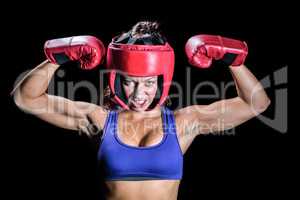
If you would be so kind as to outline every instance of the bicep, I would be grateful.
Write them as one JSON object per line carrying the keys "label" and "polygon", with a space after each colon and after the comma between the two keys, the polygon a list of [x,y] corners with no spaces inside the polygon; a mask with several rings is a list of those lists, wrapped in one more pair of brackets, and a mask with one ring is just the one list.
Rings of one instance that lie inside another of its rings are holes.
{"label": "bicep", "polygon": [[182,132],[193,135],[204,134],[215,132],[219,132],[225,130],[233,128],[255,116],[254,112],[250,109],[252,108],[240,98],[238,97],[235,98],[218,101],[208,105],[197,105],[189,106],[178,111],[178,113],[181,119],[182,128]]}
{"label": "bicep", "polygon": [[[72,130],[81,130],[86,133],[90,131],[88,127],[91,127],[93,120],[89,116],[89,114],[100,110],[102,111],[101,107],[90,103],[70,100],[63,97],[55,96],[46,94],[29,102],[25,109],[29,110],[30,113],[35,115],[39,118],[47,122],[59,127]],[[102,125],[101,123],[104,120],[99,120],[102,121],[96,125],[101,129]],[[104,116],[104,108],[102,114],[102,116],[99,112],[99,117]]]}
{"label": "bicep", "polygon": [[251,109],[251,106],[244,101],[239,97],[218,101],[209,105],[204,107],[202,111],[204,115],[208,115],[203,117],[199,116],[199,118],[198,118],[200,122],[202,121],[207,124],[211,131],[213,132],[218,131],[222,131],[224,130],[233,128],[254,117],[255,116],[255,112]]}

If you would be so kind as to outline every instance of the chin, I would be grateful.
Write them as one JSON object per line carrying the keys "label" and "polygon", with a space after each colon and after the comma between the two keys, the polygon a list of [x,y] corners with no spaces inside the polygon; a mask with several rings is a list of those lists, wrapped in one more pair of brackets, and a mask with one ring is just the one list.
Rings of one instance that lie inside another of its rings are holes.
{"label": "chin", "polygon": [[130,110],[137,111],[137,112],[141,112],[145,111],[150,107],[151,103],[149,105],[149,103],[141,107],[139,106],[134,106],[133,104],[129,105]]}
{"label": "chin", "polygon": [[140,112],[145,111],[146,111],[149,106],[137,107],[133,106],[129,106],[130,109],[136,111]]}

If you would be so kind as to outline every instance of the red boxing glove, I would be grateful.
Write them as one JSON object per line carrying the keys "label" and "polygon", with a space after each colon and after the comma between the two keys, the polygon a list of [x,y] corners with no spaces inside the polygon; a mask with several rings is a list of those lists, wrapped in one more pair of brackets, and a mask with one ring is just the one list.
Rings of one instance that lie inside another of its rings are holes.
{"label": "red boxing glove", "polygon": [[105,54],[105,48],[103,44],[100,40],[93,36],[74,36],[72,37],[62,38],[50,40],[46,41],[44,45],[44,51],[48,59],[53,63],[61,65],[69,61],[79,61],[82,69],[92,69],[101,63]]}
{"label": "red boxing glove", "polygon": [[185,50],[188,60],[190,64],[202,68],[206,68],[210,67],[213,59],[218,60],[222,59],[226,64],[233,66],[238,66],[243,64],[245,60],[248,53],[247,43],[241,41],[214,35],[197,35],[190,38],[187,42],[185,46]]}

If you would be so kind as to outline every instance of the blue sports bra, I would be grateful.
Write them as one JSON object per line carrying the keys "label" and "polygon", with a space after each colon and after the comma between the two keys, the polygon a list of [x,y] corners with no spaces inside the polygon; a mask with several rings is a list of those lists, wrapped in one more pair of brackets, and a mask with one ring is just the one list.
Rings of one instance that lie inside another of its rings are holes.
{"label": "blue sports bra", "polygon": [[164,131],[163,139],[157,144],[146,147],[137,147],[128,145],[122,142],[118,136],[117,132],[118,112],[114,110],[110,111],[106,120],[98,152],[98,159],[104,170],[105,178],[107,180],[142,180],[165,179],[173,179],[177,180],[182,178],[183,164],[183,156],[177,136],[174,116],[172,111],[165,107],[161,106],[162,111],[163,133]]}

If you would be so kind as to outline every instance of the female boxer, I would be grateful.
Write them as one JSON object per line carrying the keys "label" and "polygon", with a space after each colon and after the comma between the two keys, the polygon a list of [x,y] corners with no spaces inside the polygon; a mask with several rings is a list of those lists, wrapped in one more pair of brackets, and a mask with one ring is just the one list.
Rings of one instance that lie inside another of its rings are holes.
{"label": "female boxer", "polygon": [[45,53],[48,58],[28,74],[16,89],[14,95],[15,102],[22,109],[56,126],[68,129],[82,131],[90,135],[95,133],[94,126],[98,129],[100,144],[98,159],[103,168],[108,189],[107,198],[112,200],[117,199],[176,199],[183,169],[183,156],[196,136],[220,131],[234,127],[254,117],[264,111],[271,102],[259,82],[244,64],[247,53],[247,46],[243,42],[218,36],[204,35],[197,35],[188,40],[185,49],[189,61],[194,67],[205,68],[211,66],[212,61],[221,59],[227,62],[236,85],[238,96],[234,98],[218,101],[208,105],[193,105],[173,111],[169,110],[164,104],[167,98],[174,70],[174,53],[172,48],[158,31],[156,23],[148,22],[139,22],[128,32],[113,39],[107,50],[106,65],[109,70],[109,85],[111,101],[104,105],[96,105],[86,102],[73,101],[60,97],[47,94],[47,88],[50,80],[56,70],[65,62],[71,60],[78,60],[83,68],[93,68],[101,62],[105,54],[105,49],[101,41],[94,37],[88,36],[80,36],[46,41],[45,46]]}

